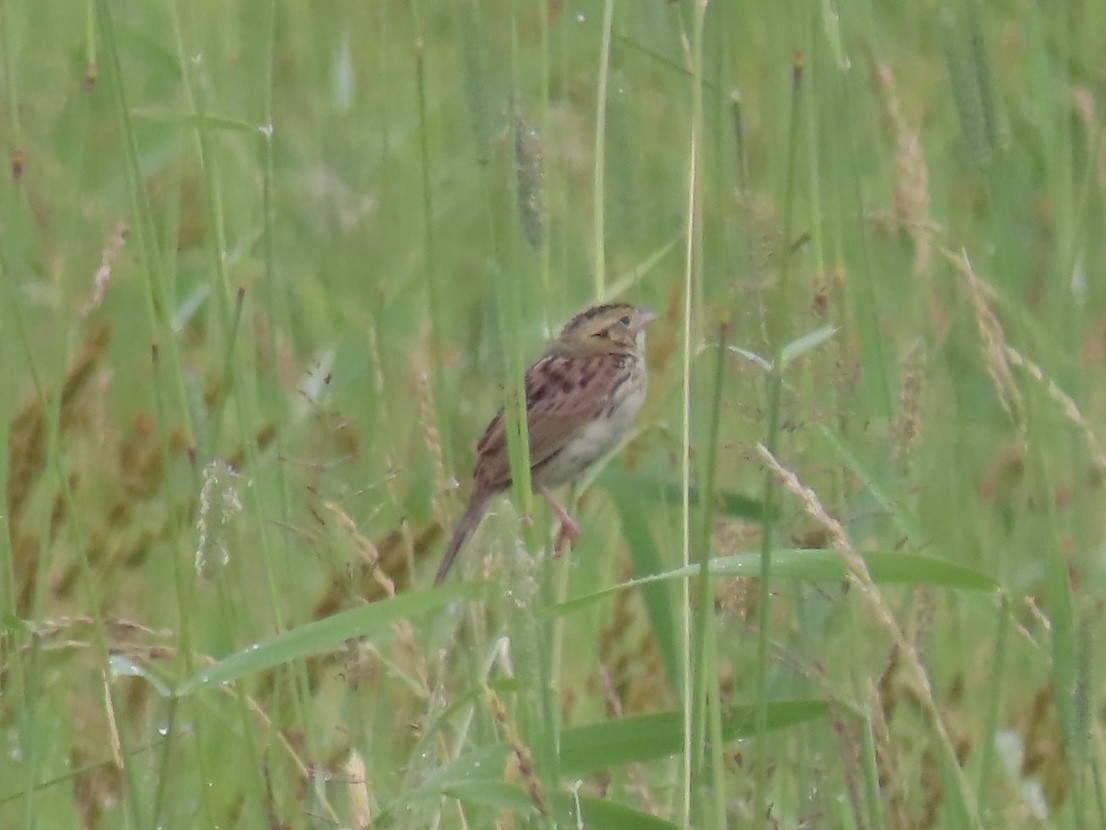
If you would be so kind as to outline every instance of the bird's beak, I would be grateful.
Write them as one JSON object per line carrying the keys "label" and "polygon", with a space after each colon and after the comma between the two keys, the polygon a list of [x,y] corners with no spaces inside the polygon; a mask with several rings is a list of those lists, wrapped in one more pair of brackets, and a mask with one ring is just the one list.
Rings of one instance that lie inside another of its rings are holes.
{"label": "bird's beak", "polygon": [[638,307],[634,315],[630,328],[630,330],[635,334],[641,331],[651,322],[656,319],[656,313],[649,309],[644,307]]}

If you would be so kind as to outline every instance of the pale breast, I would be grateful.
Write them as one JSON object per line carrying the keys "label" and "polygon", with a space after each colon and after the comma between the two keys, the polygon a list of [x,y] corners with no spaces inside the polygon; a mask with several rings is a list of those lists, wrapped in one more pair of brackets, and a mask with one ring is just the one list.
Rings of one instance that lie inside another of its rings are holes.
{"label": "pale breast", "polygon": [[580,425],[566,442],[562,450],[533,471],[533,479],[536,486],[557,487],[578,478],[594,463],[616,448],[626,433],[644,402],[647,386],[644,365],[640,359],[634,359],[624,379],[620,379],[596,417]]}

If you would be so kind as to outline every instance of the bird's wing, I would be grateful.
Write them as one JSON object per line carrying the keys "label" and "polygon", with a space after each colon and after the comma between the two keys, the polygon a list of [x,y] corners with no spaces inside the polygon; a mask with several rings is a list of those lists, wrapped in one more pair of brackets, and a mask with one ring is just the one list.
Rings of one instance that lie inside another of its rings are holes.
{"label": "bird's wing", "polygon": [[[559,452],[579,428],[599,416],[610,395],[601,386],[612,383],[618,368],[608,355],[580,357],[548,355],[529,368],[525,379],[531,469],[536,468]],[[477,446],[476,479],[489,488],[502,489],[509,486],[511,480],[505,420],[501,409],[491,421]]]}

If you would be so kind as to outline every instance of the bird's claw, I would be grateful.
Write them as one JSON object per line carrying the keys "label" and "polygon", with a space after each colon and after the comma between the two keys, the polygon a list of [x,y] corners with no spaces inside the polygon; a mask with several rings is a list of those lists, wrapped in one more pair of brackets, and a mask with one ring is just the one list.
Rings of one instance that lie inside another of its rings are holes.
{"label": "bird's claw", "polygon": [[578,525],[569,517],[565,515],[560,520],[558,532],[554,542],[553,553],[554,558],[559,558],[567,548],[573,547],[580,537],[580,530]]}

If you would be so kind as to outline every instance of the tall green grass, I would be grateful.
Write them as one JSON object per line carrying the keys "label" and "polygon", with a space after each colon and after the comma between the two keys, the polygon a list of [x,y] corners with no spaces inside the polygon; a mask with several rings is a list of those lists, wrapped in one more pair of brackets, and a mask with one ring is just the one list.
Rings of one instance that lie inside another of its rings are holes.
{"label": "tall green grass", "polygon": [[[1106,150],[1101,101],[1106,25],[1093,6],[1007,7],[972,2],[856,4],[389,2],[308,6],[270,1],[154,3],[0,5],[0,141],[9,160],[0,179],[0,478],[0,827],[972,827],[1094,827],[1106,823],[1102,770],[1102,453]],[[568,316],[613,295],[651,306],[649,399],[625,447],[570,493],[584,535],[572,553],[553,560],[548,512],[528,488],[522,373]],[[429,587],[446,538],[464,506],[476,438],[499,405],[511,426],[514,486],[463,551],[449,586]]]}

